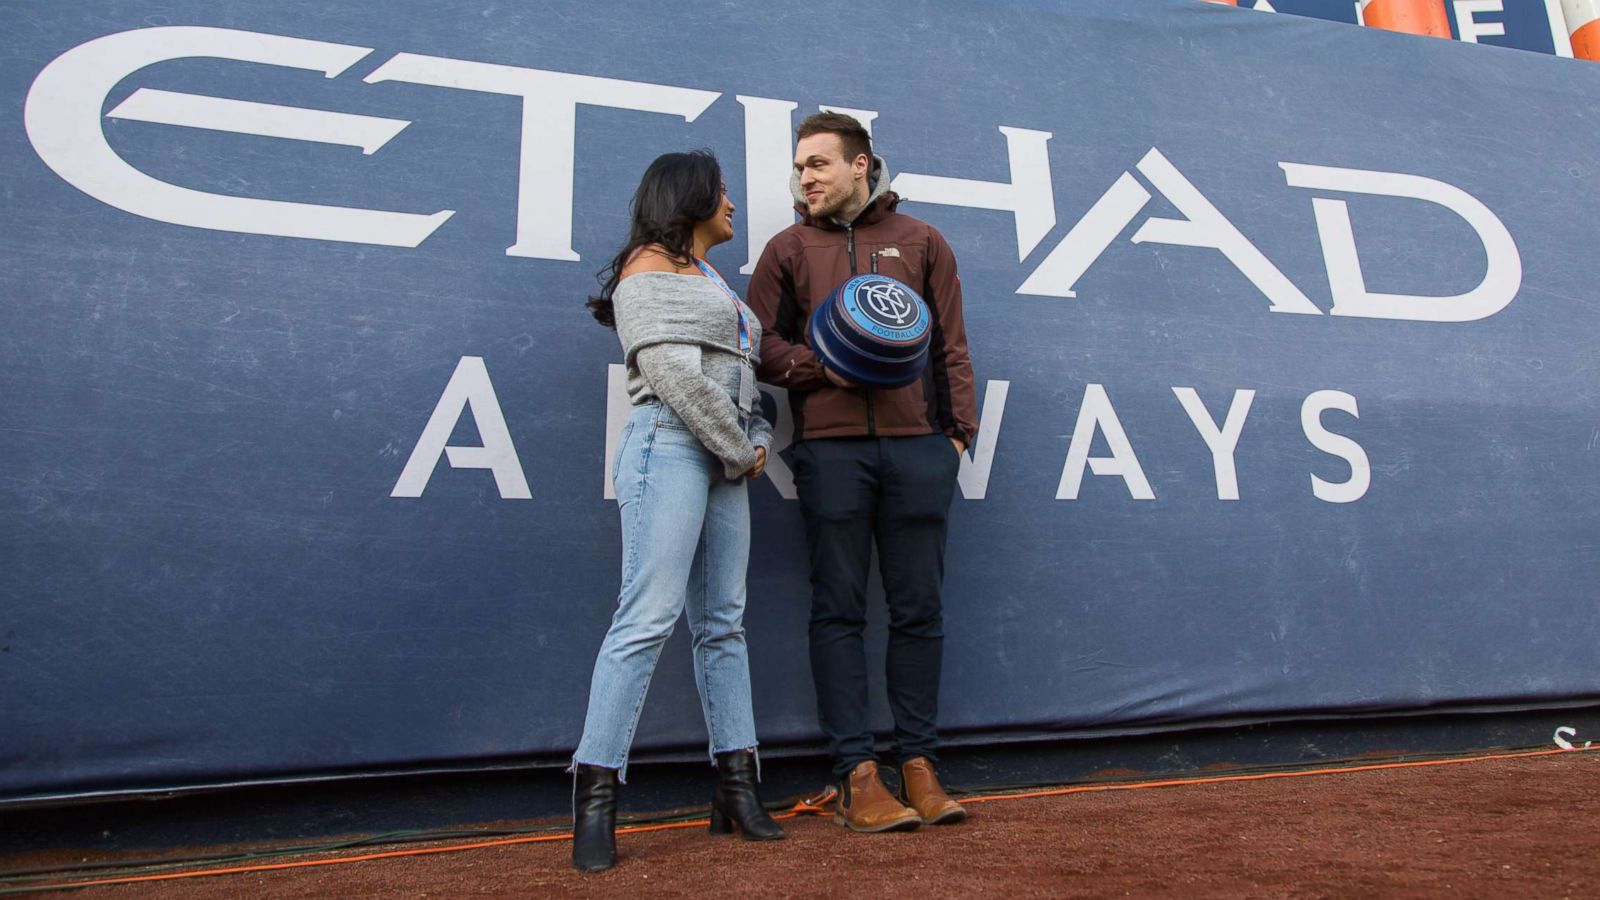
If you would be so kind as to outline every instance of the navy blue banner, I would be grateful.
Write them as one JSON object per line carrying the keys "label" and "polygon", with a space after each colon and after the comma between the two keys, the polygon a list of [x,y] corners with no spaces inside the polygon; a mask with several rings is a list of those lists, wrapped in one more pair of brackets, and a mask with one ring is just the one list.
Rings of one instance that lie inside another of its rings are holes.
{"label": "navy blue banner", "polygon": [[[618,589],[619,533],[606,462],[626,408],[617,340],[584,310],[598,270],[624,239],[628,200],[646,163],[665,150],[712,147],[739,208],[739,236],[711,259],[740,291],[765,240],[792,221],[786,184],[794,123],[825,106],[868,122],[909,212],[941,228],[958,257],[984,422],[951,519],[942,724],[955,740],[1099,733],[1219,722],[1484,704],[1534,705],[1600,696],[1600,366],[1591,249],[1600,244],[1600,67],[1179,0],[811,5],[802,18],[742,7],[648,3],[170,3],[12,2],[0,44],[0,373],[0,798],[512,760],[563,761],[578,739],[591,667]],[[766,748],[817,744],[805,639],[809,587],[792,479],[780,455],[756,485],[748,626],[759,731]],[[681,635],[658,670],[635,749],[696,752],[706,740]]]}

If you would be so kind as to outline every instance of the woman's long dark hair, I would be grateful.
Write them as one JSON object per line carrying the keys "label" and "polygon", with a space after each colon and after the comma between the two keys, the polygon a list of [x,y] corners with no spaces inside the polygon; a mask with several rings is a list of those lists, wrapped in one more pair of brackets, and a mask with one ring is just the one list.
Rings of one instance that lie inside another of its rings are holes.
{"label": "woman's long dark hair", "polygon": [[612,297],[624,265],[639,248],[652,244],[660,245],[683,266],[691,265],[693,233],[696,225],[712,217],[720,206],[722,194],[722,175],[716,157],[707,149],[668,154],[656,158],[644,172],[631,204],[631,224],[628,239],[610,263],[596,274],[602,285],[600,293],[586,302],[597,321],[610,328],[616,328]]}

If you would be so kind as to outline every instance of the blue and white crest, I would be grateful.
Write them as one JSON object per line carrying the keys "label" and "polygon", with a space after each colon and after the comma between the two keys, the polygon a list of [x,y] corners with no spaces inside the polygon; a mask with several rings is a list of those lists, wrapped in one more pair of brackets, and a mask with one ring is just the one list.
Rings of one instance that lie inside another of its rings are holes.
{"label": "blue and white crest", "polygon": [[811,345],[830,368],[851,380],[877,387],[895,387],[909,384],[919,378],[926,364],[932,322],[927,305],[910,286],[886,275],[870,274],[853,277],[835,289],[813,314],[811,325]]}

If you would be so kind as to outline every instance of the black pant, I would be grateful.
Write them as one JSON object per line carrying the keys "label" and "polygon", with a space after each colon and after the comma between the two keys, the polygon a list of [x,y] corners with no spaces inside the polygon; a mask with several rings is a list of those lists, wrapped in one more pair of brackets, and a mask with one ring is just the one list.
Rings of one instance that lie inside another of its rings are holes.
{"label": "black pant", "polygon": [[943,642],[941,592],[948,511],[955,487],[960,458],[946,435],[908,437],[812,439],[797,444],[790,459],[807,533],[811,566],[810,654],[821,728],[829,738],[835,773],[841,777],[862,761],[876,759],[869,722],[864,634],[871,549],[876,538],[889,616],[886,683],[894,724],[894,746],[897,762],[919,756],[936,759],[938,698]]}

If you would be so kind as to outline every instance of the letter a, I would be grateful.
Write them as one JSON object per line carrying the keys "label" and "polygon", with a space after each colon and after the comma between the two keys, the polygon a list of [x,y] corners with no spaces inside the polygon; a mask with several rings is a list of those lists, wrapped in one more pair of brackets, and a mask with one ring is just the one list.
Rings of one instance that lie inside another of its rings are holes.
{"label": "letter a", "polygon": [[[464,356],[458,363],[392,492],[391,497],[421,497],[441,454],[445,455],[453,468],[491,469],[501,497],[505,499],[531,499],[531,494],[482,357]],[[460,447],[445,445],[468,404],[484,446]]]}
{"label": "letter a", "polygon": [[[1134,500],[1154,500],[1155,496],[1139,463],[1130,442],[1102,385],[1090,382],[1086,387],[1055,499],[1077,500],[1086,465],[1096,475],[1117,475],[1123,478]],[[1090,458],[1088,454],[1097,428],[1105,435],[1112,456]]]}
{"label": "letter a", "polygon": [[[1137,169],[1186,219],[1151,217],[1130,238],[1135,243],[1153,243],[1218,250],[1268,299],[1271,312],[1318,315],[1321,311],[1278,269],[1155,147],[1138,162]],[[1073,298],[1076,282],[1144,208],[1152,196],[1130,173],[1123,173],[1015,292],[1023,294]]]}

